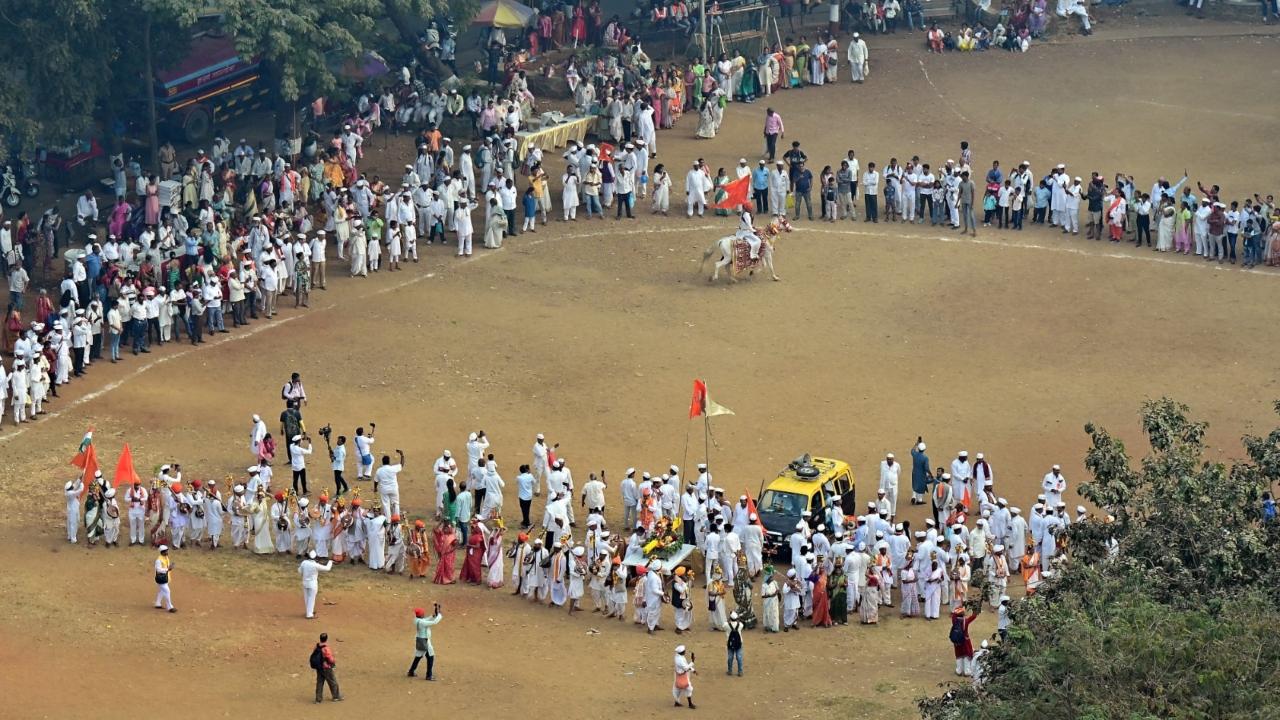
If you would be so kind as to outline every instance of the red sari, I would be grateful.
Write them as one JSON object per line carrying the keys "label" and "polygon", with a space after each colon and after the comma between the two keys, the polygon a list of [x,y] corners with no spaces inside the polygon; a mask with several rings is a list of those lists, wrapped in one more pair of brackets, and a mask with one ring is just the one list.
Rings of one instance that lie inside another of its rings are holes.
{"label": "red sari", "polygon": [[437,565],[433,580],[434,584],[452,584],[456,582],[454,566],[456,561],[455,550],[457,543],[457,537],[452,525],[436,527],[433,532],[432,546],[437,556]]}
{"label": "red sari", "polygon": [[827,575],[825,571],[819,571],[813,590],[812,613],[813,627],[831,627],[833,623],[830,613],[829,600],[827,593]]}
{"label": "red sari", "polygon": [[461,574],[461,580],[466,583],[473,584],[481,584],[483,580],[482,561],[485,554],[485,542],[482,531],[473,526],[468,538],[466,550],[466,556]]}

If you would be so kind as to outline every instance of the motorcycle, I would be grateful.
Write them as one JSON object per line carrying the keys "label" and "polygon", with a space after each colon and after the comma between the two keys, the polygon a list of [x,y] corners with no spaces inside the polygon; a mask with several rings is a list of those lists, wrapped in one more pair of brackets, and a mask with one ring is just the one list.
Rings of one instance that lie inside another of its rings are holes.
{"label": "motorcycle", "polygon": [[22,176],[16,176],[12,166],[5,166],[3,174],[0,178],[0,202],[9,207],[15,207],[20,203],[23,196],[34,198],[39,194],[40,187],[38,181],[34,179],[34,173],[29,163],[22,168]]}

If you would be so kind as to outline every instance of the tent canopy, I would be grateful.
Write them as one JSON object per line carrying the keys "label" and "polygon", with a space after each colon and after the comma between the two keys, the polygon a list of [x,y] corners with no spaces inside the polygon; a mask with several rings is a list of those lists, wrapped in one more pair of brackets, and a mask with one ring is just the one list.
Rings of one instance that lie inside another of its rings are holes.
{"label": "tent canopy", "polygon": [[522,28],[528,25],[536,14],[535,10],[514,0],[491,0],[482,6],[471,24],[504,28]]}

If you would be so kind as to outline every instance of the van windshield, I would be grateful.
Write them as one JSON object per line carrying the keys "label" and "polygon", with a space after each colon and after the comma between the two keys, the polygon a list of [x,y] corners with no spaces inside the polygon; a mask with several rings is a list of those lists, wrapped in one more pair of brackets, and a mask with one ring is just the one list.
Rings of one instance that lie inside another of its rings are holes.
{"label": "van windshield", "polygon": [[799,518],[804,510],[808,509],[808,498],[799,494],[787,492],[781,492],[770,489],[765,491],[761,497],[758,508],[761,513],[773,515],[791,516]]}

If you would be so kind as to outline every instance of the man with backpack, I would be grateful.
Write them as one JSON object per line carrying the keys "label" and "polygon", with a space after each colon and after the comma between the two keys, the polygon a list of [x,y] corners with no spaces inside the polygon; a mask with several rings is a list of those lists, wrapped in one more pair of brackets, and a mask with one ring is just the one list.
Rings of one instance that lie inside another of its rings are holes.
{"label": "man with backpack", "polygon": [[323,689],[327,682],[332,701],[340,701],[344,699],[341,695],[335,673],[336,661],[330,648],[327,644],[328,637],[327,633],[320,633],[319,641],[314,647],[309,660],[310,667],[316,672],[316,695],[315,700],[317,704],[322,702]]}
{"label": "man with backpack", "polygon": [[737,676],[741,677],[743,673],[743,651],[742,632],[745,626],[739,619],[737,611],[730,614],[727,630],[727,666],[726,675],[731,675],[736,659],[737,667]]}

